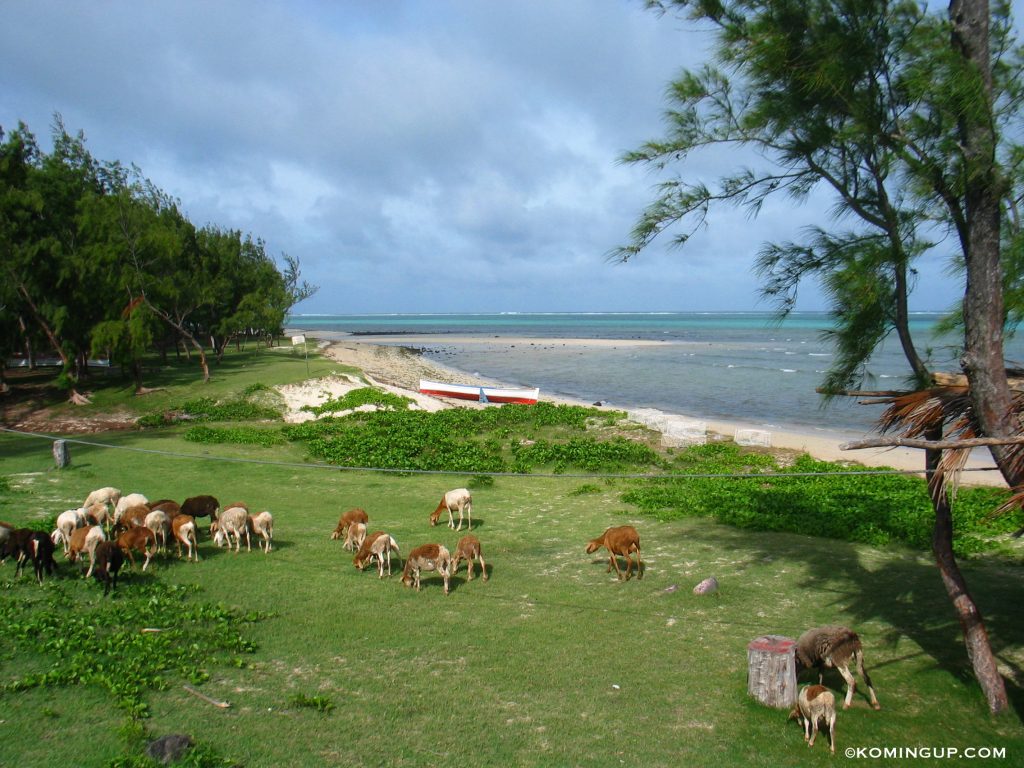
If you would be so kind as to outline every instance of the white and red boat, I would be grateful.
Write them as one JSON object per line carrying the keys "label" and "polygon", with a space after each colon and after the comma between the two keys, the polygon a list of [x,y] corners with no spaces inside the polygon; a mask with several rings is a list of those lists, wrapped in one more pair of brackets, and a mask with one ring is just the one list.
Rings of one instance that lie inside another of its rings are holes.
{"label": "white and red boat", "polygon": [[486,386],[451,384],[426,380],[420,380],[419,389],[420,393],[434,396],[494,403],[536,404],[539,396],[539,388],[507,388]]}

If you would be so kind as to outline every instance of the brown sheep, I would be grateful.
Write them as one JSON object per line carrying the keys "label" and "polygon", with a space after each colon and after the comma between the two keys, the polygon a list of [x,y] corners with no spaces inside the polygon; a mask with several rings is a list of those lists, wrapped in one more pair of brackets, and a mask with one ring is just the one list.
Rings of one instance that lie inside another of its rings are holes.
{"label": "brown sheep", "polygon": [[835,667],[847,683],[847,690],[843,709],[850,708],[855,688],[855,680],[849,668],[852,660],[868,688],[871,705],[876,711],[881,708],[876,696],[873,686],[864,666],[862,645],[857,633],[844,626],[826,626],[807,630],[798,638],[795,650],[797,676],[805,669],[819,668],[819,683],[823,682],[823,669]]}
{"label": "brown sheep", "polygon": [[480,563],[483,581],[488,581],[488,575],[479,540],[474,535],[466,535],[460,539],[454,552],[451,570],[453,575],[457,572],[460,561],[464,559],[467,561],[468,576],[467,581],[474,579],[474,560],[478,559]]}
{"label": "brown sheep", "polygon": [[171,520],[172,535],[176,543],[178,557],[181,558],[182,544],[187,547],[186,561],[194,558],[197,563],[199,559],[195,521],[191,515],[177,514]]}
{"label": "brown sheep", "polygon": [[406,585],[420,591],[421,571],[436,571],[442,576],[444,583],[444,594],[449,595],[449,582],[451,571],[451,556],[448,550],[443,545],[431,543],[419,546],[410,552],[403,571],[402,582]]}
{"label": "brown sheep", "polygon": [[368,515],[362,508],[353,508],[342,514],[336,527],[331,535],[331,539],[334,540],[344,538],[350,526],[354,523],[361,523],[365,526],[368,522]]}
{"label": "brown sheep", "polygon": [[[614,566],[620,580],[629,580],[634,564],[630,554],[635,552],[636,560],[637,578],[642,580],[643,572],[643,565],[640,553],[640,541],[638,531],[632,526],[609,527],[601,536],[589,542],[586,548],[586,554],[592,554],[602,547],[606,547],[609,551],[609,565],[606,572],[610,572]],[[628,564],[624,579],[617,561],[619,555],[624,556]]]}
{"label": "brown sheep", "polygon": [[103,541],[96,547],[94,576],[99,582],[104,584],[104,596],[108,594],[112,586],[116,589],[117,577],[124,560],[124,556],[120,548],[114,542]]}
{"label": "brown sheep", "polygon": [[155,534],[149,528],[136,526],[129,529],[120,534],[116,540],[116,544],[129,559],[132,568],[134,568],[135,562],[133,550],[145,555],[145,560],[142,568],[144,572],[156,551],[157,545]]}
{"label": "brown sheep", "polygon": [[790,714],[789,719],[797,719],[798,723],[803,726],[808,747],[812,748],[819,729],[819,722],[823,722],[828,727],[831,753],[835,754],[835,730],[836,716],[834,695],[823,685],[804,686],[800,692],[797,704]]}

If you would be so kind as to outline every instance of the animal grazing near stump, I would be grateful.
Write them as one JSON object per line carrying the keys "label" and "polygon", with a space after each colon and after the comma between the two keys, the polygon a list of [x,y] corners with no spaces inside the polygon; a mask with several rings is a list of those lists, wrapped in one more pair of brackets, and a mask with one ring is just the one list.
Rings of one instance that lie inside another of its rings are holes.
{"label": "animal grazing near stump", "polygon": [[[436,525],[442,513],[447,510],[449,517],[449,527],[461,531],[464,510],[468,518],[468,529],[472,530],[472,500],[470,492],[465,488],[458,488],[446,492],[435,510],[430,516],[430,525]],[[453,511],[459,511],[459,523],[456,529],[453,516]]]}
{"label": "animal grazing near stump", "polygon": [[826,626],[807,630],[798,638],[795,650],[797,677],[804,669],[819,668],[819,683],[823,682],[823,669],[835,667],[847,683],[847,691],[843,708],[850,708],[855,688],[855,680],[850,670],[850,662],[854,662],[868,689],[871,705],[876,711],[881,708],[871,681],[864,666],[862,645],[858,634],[845,626]]}
{"label": "animal grazing near stump", "polygon": [[[627,526],[609,527],[601,536],[589,542],[586,548],[587,554],[592,554],[602,547],[606,547],[609,551],[609,565],[606,572],[610,572],[614,566],[620,580],[628,580],[632,572],[634,565],[631,555],[635,552],[636,560],[637,579],[641,579],[643,575],[643,564],[641,559],[639,534],[633,526]],[[626,558],[627,568],[624,577],[616,558],[621,555]]]}
{"label": "animal grazing near stump", "polygon": [[417,547],[410,552],[403,571],[402,582],[407,586],[413,587],[420,592],[421,576],[421,571],[436,571],[443,577],[445,595],[449,595],[449,580],[451,572],[451,556],[447,548],[439,544],[426,544]]}
{"label": "animal grazing near stump", "polygon": [[[354,508],[345,512],[341,515],[337,525],[331,535],[331,540],[336,540],[345,537],[351,526],[355,523],[360,523],[365,526],[368,522],[368,515],[362,508]],[[348,549],[349,538],[346,538],[345,548]]]}
{"label": "animal grazing near stump", "polygon": [[467,563],[468,574],[467,581],[474,579],[474,561],[478,559],[480,563],[483,581],[489,580],[485,562],[482,556],[480,541],[474,535],[466,535],[460,539],[453,555],[451,570],[453,575],[457,572],[460,561],[465,559]]}
{"label": "animal grazing near stump", "polygon": [[822,685],[811,685],[805,687],[800,691],[797,704],[790,714],[789,719],[797,719],[798,723],[804,728],[804,736],[809,748],[812,748],[819,729],[819,722],[828,727],[831,753],[835,754],[835,733],[836,715],[834,694]]}

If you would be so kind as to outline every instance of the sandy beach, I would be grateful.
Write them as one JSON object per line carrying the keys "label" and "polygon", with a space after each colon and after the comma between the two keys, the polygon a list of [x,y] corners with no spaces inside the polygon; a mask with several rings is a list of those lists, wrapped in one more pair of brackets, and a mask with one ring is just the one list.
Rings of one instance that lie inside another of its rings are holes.
{"label": "sandy beach", "polygon": [[[394,392],[413,398],[419,407],[430,410],[447,407],[488,407],[471,402],[443,400],[418,394],[419,379],[423,378],[452,383],[469,383],[479,385],[499,385],[503,383],[446,367],[428,359],[411,347],[450,344],[487,344],[499,349],[504,346],[536,344],[545,346],[562,345],[569,347],[604,346],[643,346],[663,343],[658,341],[589,339],[549,339],[545,338],[431,335],[388,335],[358,336],[320,331],[307,333],[307,339],[317,338],[326,355],[337,362],[359,369],[374,383]],[[829,431],[811,432],[773,430],[769,433],[740,421],[727,422],[703,419],[697,414],[679,414],[683,418],[706,425],[708,432],[732,438],[737,437],[737,432],[750,433],[758,440],[767,440],[771,448],[804,452],[822,460],[847,462],[875,467],[881,466],[904,470],[920,470],[924,461],[923,451],[906,448],[877,448],[852,451],[839,449],[843,444],[873,436],[868,434]],[[973,485],[1006,485],[987,452],[978,450],[969,459],[963,483]],[[591,402],[546,396],[542,390],[541,400],[591,406]],[[297,330],[287,330],[288,334],[301,333]]]}

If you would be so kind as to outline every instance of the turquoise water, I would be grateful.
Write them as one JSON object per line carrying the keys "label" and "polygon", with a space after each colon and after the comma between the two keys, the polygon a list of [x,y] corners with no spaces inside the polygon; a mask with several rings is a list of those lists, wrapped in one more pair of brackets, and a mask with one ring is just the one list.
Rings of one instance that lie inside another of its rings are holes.
{"label": "turquoise water", "polygon": [[[451,367],[517,385],[540,387],[543,392],[626,408],[646,407],[703,418],[742,421],[765,429],[792,427],[839,431],[867,432],[881,413],[879,406],[858,405],[855,398],[838,398],[826,407],[816,391],[833,356],[824,334],[829,324],[825,313],[796,313],[779,325],[770,313],[745,313],[686,313],[403,315],[299,315],[289,318],[289,327],[304,329],[315,336],[318,331],[390,335],[389,343],[403,344],[403,335],[439,334],[427,347],[414,343],[426,356]],[[866,389],[900,389],[909,372],[896,339],[886,340],[867,367]],[[920,314],[913,316],[912,327],[921,352],[929,351],[936,370],[958,370],[956,339],[937,337],[931,331],[940,315]],[[584,347],[560,343],[560,339],[658,340],[657,345]],[[448,335],[494,338],[494,344],[462,345],[444,340]],[[1024,359],[1022,344],[1010,343],[1006,354],[1010,360]],[[510,347],[502,338],[529,338]]]}

